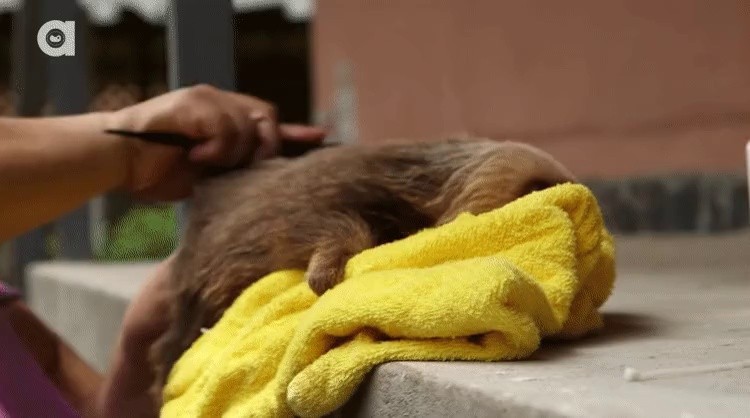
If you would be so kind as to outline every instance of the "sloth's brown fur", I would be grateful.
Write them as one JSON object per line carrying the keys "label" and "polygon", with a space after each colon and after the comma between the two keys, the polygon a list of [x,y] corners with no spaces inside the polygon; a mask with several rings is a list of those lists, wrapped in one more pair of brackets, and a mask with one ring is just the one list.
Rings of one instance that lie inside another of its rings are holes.
{"label": "sloth's brown fur", "polygon": [[446,223],[464,211],[476,214],[492,210],[532,191],[575,180],[570,172],[546,153],[525,144],[481,139],[430,142],[393,142],[374,145],[344,146],[319,150],[295,160],[275,159],[204,182],[196,190],[184,241],[175,259],[171,280],[175,295],[170,327],[154,347],[152,354],[160,388],[173,364],[200,334],[201,328],[212,326],[224,311],[245,288],[268,273],[282,269],[306,269],[308,285],[319,295],[341,281],[345,264],[349,258],[365,249],[404,237],[424,228]]}

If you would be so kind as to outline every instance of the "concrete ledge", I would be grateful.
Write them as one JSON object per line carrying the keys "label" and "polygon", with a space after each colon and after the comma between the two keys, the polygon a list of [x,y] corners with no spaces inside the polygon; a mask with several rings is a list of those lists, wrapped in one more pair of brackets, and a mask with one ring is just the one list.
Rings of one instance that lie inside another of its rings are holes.
{"label": "concrete ledge", "polygon": [[[348,405],[333,416],[346,417],[447,417],[546,416],[581,417],[701,417],[706,416],[750,417],[750,369],[627,383],[622,376],[625,366],[643,370],[701,365],[750,359],[750,310],[746,307],[750,296],[750,265],[746,262],[750,249],[750,233],[720,236],[642,237],[619,239],[620,275],[614,295],[605,307],[606,328],[599,334],[576,342],[547,342],[530,360],[499,363],[469,363],[399,362],[378,366]],[[154,265],[103,265],[79,263],[47,263],[35,265],[29,272],[30,306],[65,337],[88,360],[104,371],[126,306]]]}
{"label": "concrete ledge", "polygon": [[29,306],[80,353],[87,361],[100,371],[104,371],[108,367],[111,349],[116,341],[124,313],[129,302],[135,295],[154,265],[149,263],[135,264],[101,264],[77,262],[46,262],[31,265],[27,271],[26,296]]}

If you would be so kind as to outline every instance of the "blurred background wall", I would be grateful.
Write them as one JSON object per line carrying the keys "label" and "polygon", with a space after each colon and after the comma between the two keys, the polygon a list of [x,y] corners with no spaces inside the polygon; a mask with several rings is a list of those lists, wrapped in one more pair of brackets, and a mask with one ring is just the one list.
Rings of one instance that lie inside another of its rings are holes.
{"label": "blurred background wall", "polygon": [[750,133],[750,4],[742,0],[659,2],[644,0],[584,0],[571,3],[548,0],[509,1],[477,0],[462,2],[447,0],[419,0],[400,2],[357,0],[324,0],[319,3],[313,29],[316,105],[321,111],[329,107],[336,89],[336,66],[349,65],[357,99],[357,125],[362,140],[369,141],[391,136],[424,137],[461,133],[524,139],[545,146],[583,175],[607,176],[688,170],[744,171],[743,145]]}
{"label": "blurred background wall", "polygon": [[[168,77],[166,18],[169,0],[79,0],[80,19],[76,19],[76,38],[84,38],[85,51],[76,51],[86,59],[88,111],[115,110],[167,91]],[[310,2],[303,0],[235,0],[233,21],[225,22],[234,28],[234,68],[237,90],[264,98],[278,104],[282,122],[309,122],[311,117],[310,61],[308,27]],[[126,196],[112,192],[106,199],[97,199],[88,205],[92,239],[89,257],[99,261],[126,261],[163,258],[173,250],[178,240],[176,212],[173,205],[149,205],[132,201]],[[41,55],[33,41],[28,51],[23,51],[14,40],[14,31],[22,20],[23,2],[18,0],[0,0],[0,116],[16,116],[21,91],[17,79],[21,66],[17,58],[19,53]],[[0,246],[0,277],[22,288],[23,269],[27,261],[66,258],[63,249],[69,240],[61,235],[57,221],[19,240]],[[55,112],[50,99],[41,114],[51,114]],[[39,7],[41,0],[27,0],[26,4]],[[86,231],[90,226],[80,225],[80,229]],[[41,239],[45,248],[38,248]]]}
{"label": "blurred background wall", "polygon": [[[251,12],[238,13],[235,17],[236,38],[235,61],[238,85],[238,90],[266,98],[279,104],[284,121],[306,122],[309,118],[310,112],[309,58],[306,21],[294,21],[287,19],[279,8],[262,8]],[[88,37],[90,88],[92,93],[91,110],[114,110],[166,91],[167,75],[165,44],[165,29],[161,21],[153,22],[134,12],[126,9],[112,19],[90,22],[83,35]],[[0,112],[5,115],[12,114],[12,73],[11,32],[14,9],[7,9],[0,16]]]}
{"label": "blurred background wall", "polygon": [[[278,103],[282,121],[319,123],[330,128],[331,140],[372,142],[395,137],[428,139],[454,135],[472,135],[523,140],[545,149],[568,165],[597,195],[611,229],[617,233],[713,233],[740,229],[748,226],[748,192],[743,149],[750,133],[750,4],[740,0],[660,2],[625,0],[562,2],[551,0],[504,1],[403,0],[234,0],[235,70],[238,90]],[[114,110],[167,91],[165,18],[169,0],[79,0],[86,22],[77,22],[77,35],[86,37],[90,97],[89,110]],[[94,256],[104,259],[125,260],[164,257],[177,241],[174,208],[137,205],[122,195],[109,196],[104,215],[108,245]],[[0,0],[0,115],[13,115],[17,93],[13,84],[12,28],[20,0]],[[47,256],[55,257],[55,233],[49,232]]]}
{"label": "blurred background wall", "polygon": [[325,0],[318,2],[312,30],[315,106],[321,120],[339,119],[364,142],[389,137],[435,138],[448,135],[474,135],[525,140],[549,151],[590,184],[600,198],[613,228],[619,232],[695,230],[704,232],[738,228],[748,225],[744,146],[750,135],[750,3],[741,0],[660,2],[645,0],[584,0],[571,3],[552,0],[505,1],[489,0],[418,0],[398,2],[358,0]]}

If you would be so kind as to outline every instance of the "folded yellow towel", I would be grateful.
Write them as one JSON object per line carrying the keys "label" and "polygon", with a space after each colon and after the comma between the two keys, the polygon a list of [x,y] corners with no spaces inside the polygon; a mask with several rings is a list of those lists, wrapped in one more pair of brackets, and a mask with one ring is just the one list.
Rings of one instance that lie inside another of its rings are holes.
{"label": "folded yellow towel", "polygon": [[499,360],[525,358],[535,351],[544,337],[577,337],[603,325],[598,309],[609,296],[614,281],[614,251],[612,238],[605,229],[597,202],[588,189],[580,185],[567,184],[531,194],[497,210],[477,216],[464,214],[445,226],[428,229],[400,241],[364,251],[348,262],[345,281],[318,299],[308,288],[300,271],[281,271],[267,276],[244,291],[215,327],[205,333],[177,362],[166,385],[163,417],[255,417],[320,416],[331,412],[344,404],[374,365],[394,360]]}

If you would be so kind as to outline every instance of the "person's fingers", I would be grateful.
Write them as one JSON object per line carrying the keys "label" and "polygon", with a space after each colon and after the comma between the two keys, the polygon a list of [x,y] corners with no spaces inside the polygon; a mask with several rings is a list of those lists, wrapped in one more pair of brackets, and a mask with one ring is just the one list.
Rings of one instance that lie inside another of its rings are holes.
{"label": "person's fingers", "polygon": [[274,115],[273,115],[257,111],[251,114],[251,119],[256,122],[257,132],[258,146],[255,153],[255,159],[265,159],[274,156],[278,153],[279,145],[278,125]]}
{"label": "person's fingers", "polygon": [[220,139],[222,138],[212,138],[194,146],[190,151],[189,158],[192,161],[202,163],[202,162],[217,163],[221,160],[220,156],[224,152],[225,146],[225,142]]}
{"label": "person's fingers", "polygon": [[[162,111],[168,115],[165,120],[158,123],[162,130],[179,132],[196,139],[196,145],[190,150],[188,158],[191,162],[223,167],[232,167],[246,164],[252,160],[273,157],[280,151],[280,140],[320,142],[325,138],[326,131],[317,127],[293,124],[279,124],[276,107],[270,103],[258,98],[235,92],[225,91],[206,85],[198,85],[171,93],[171,101],[167,100],[160,104]],[[140,113],[150,114],[146,110]],[[152,125],[147,129],[155,129]]]}
{"label": "person's fingers", "polygon": [[307,141],[316,142],[324,140],[324,139],[327,134],[326,130],[318,127],[298,124],[279,124],[279,135],[281,139],[300,141]]}
{"label": "person's fingers", "polygon": [[254,142],[250,142],[245,140],[240,137],[231,138],[223,137],[216,137],[197,145],[192,148],[189,153],[189,161],[196,163],[200,163],[223,167],[233,167],[244,163],[248,161],[252,155],[254,150]]}
{"label": "person's fingers", "polygon": [[223,94],[235,101],[235,103],[245,108],[249,112],[259,110],[267,113],[271,113],[275,114],[276,112],[275,106],[271,103],[258,98],[240,93],[229,91],[224,91]]}
{"label": "person's fingers", "polygon": [[239,106],[244,109],[248,118],[254,122],[256,130],[256,138],[258,142],[255,154],[255,158],[267,158],[277,154],[279,138],[278,113],[276,107],[270,103],[254,97],[234,92],[225,92],[226,96],[230,98]]}
{"label": "person's fingers", "polygon": [[245,160],[252,149],[253,140],[251,139],[254,129],[251,122],[240,111],[222,110],[215,108],[203,118],[203,137],[205,141],[196,145],[190,152],[190,159],[195,162],[201,162],[224,166],[234,166]]}
{"label": "person's fingers", "polygon": [[255,122],[247,117],[246,114],[238,109],[233,109],[231,116],[238,129],[238,133],[235,145],[235,152],[237,157],[233,162],[233,166],[244,165],[251,161],[259,145],[256,135],[257,126]]}
{"label": "person's fingers", "polygon": [[186,198],[192,194],[192,187],[201,176],[201,170],[197,167],[184,162],[177,167],[166,170],[169,174],[162,178],[160,182],[150,187],[138,191],[134,193],[134,197],[141,200],[148,201],[171,201]]}

